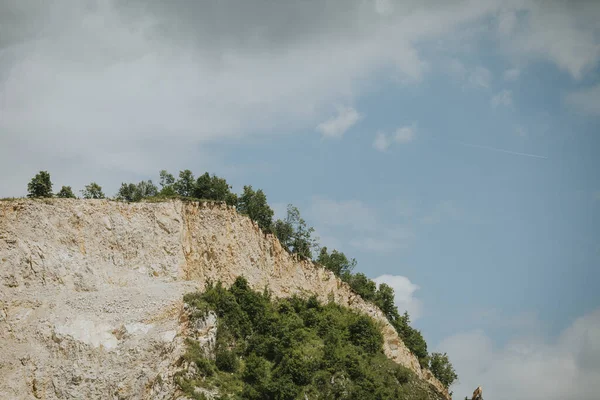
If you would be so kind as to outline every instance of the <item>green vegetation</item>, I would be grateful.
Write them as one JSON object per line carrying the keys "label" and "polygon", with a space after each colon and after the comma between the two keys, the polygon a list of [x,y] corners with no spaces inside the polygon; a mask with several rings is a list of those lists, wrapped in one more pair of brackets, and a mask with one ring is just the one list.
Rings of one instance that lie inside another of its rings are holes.
{"label": "green vegetation", "polygon": [[136,202],[140,201],[145,198],[157,196],[158,194],[158,188],[153,184],[151,180],[146,181],[142,181],[137,184],[129,183],[130,184],[122,183],[120,188],[115,199],[130,202]]}
{"label": "green vegetation", "polygon": [[228,290],[220,284],[209,284],[205,292],[185,295],[184,301],[193,307],[192,319],[202,317],[213,310],[219,318],[214,356],[207,356],[194,340],[189,340],[185,360],[196,365],[195,373],[181,371],[176,376],[176,381],[183,392],[191,398],[200,399],[204,398],[196,388],[208,390],[218,389],[222,399],[265,399],[290,400],[299,399],[354,399],[359,400],[382,399],[438,399],[436,393],[410,371],[388,359],[382,351],[383,339],[379,328],[372,319],[332,303],[321,305],[314,296],[307,299],[297,297],[273,300],[267,290],[261,293],[250,289],[246,280],[240,276]]}
{"label": "green vegetation", "polygon": [[59,198],[76,198],[75,194],[73,192],[71,187],[69,186],[62,186],[61,190],[58,192],[56,196]]}
{"label": "green vegetation", "polygon": [[28,197],[33,198],[47,198],[52,197],[52,183],[50,178],[50,174],[46,171],[40,171],[29,183],[27,188],[28,190]]}
{"label": "green vegetation", "polygon": [[298,208],[289,203],[287,210],[287,216],[285,220],[277,220],[274,224],[273,230],[283,247],[292,253],[304,258],[312,259],[312,250],[318,246],[317,241],[311,236],[315,228],[308,227],[304,219],[300,215]]}
{"label": "green vegetation", "polygon": [[[430,358],[426,343],[420,331],[411,327],[408,313],[400,314],[394,303],[394,291],[390,286],[383,284],[378,286],[363,273],[352,273],[357,264],[356,259],[350,259],[342,252],[336,250],[330,251],[325,247],[319,249],[318,241],[313,237],[314,231],[301,216],[299,209],[289,203],[286,218],[273,221],[273,211],[268,204],[266,194],[260,189],[255,190],[252,186],[244,186],[243,191],[239,196],[231,191],[231,187],[225,179],[205,173],[196,178],[190,170],[180,171],[177,179],[165,169],[159,172],[160,191],[150,180],[137,183],[123,183],[116,196],[117,200],[132,202],[147,201],[161,201],[172,198],[201,201],[219,201],[235,206],[240,213],[249,217],[266,233],[273,233],[287,251],[303,259],[313,259],[313,254],[317,254],[315,262],[332,272],[346,283],[366,301],[373,303],[380,308],[406,345],[417,358],[423,367],[430,367],[434,375],[448,386],[457,379],[454,369],[446,356],[435,355]],[[49,173],[41,170],[28,185],[29,197],[52,197],[52,186]],[[82,192],[84,198],[105,198],[102,189],[97,183],[90,183]],[[74,197],[69,187],[63,187],[57,197]]]}
{"label": "green vegetation", "polygon": [[84,190],[81,191],[82,195],[84,199],[104,199],[105,197],[101,186],[94,182],[93,182],[88,185],[85,186]]}
{"label": "green vegetation", "polygon": [[446,353],[432,353],[430,360],[430,369],[433,374],[439,379],[441,383],[448,387],[454,383],[458,377],[451,363],[450,362]]}
{"label": "green vegetation", "polygon": [[243,192],[239,197],[237,203],[237,210],[242,214],[249,216],[252,220],[256,221],[259,226],[264,232],[269,233],[272,231],[272,221],[274,213],[272,209],[268,205],[266,196],[261,189],[254,191],[252,186],[244,186]]}

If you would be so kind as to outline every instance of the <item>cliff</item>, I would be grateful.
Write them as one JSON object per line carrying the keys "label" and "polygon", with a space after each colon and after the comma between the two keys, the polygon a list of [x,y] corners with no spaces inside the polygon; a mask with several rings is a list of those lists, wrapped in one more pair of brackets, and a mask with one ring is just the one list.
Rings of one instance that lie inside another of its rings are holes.
{"label": "cliff", "polygon": [[422,369],[378,308],[365,302],[331,273],[307,261],[299,261],[285,251],[273,236],[263,234],[256,224],[226,205],[175,201],[156,203],[121,203],[104,200],[49,199],[0,201],[0,355],[0,398],[23,399],[109,398],[120,399],[148,398],[167,399],[175,398],[175,388],[170,379],[177,368],[177,362],[184,350],[184,336],[189,329],[182,303],[183,293],[201,289],[208,278],[230,284],[239,275],[245,276],[253,288],[260,289],[268,286],[275,296],[283,297],[296,293],[316,294],[323,303],[332,297],[337,303],[369,315],[380,323],[384,337],[384,350],[387,356],[412,370],[422,379],[430,383],[447,399],[448,393],[429,371]]}

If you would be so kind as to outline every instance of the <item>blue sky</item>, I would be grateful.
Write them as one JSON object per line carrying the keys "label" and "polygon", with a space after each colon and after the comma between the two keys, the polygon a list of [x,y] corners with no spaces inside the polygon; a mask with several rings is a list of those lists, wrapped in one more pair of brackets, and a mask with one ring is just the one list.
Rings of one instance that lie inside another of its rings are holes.
{"label": "blue sky", "polygon": [[459,399],[481,384],[489,398],[536,399],[595,399],[600,379],[600,165],[600,55],[599,2],[481,1],[477,2],[345,1],[285,3],[223,1],[218,3],[92,1],[85,4],[62,0],[46,6],[20,0],[0,6],[0,134],[1,196],[24,195],[27,180],[42,168],[51,172],[56,186],[68,184],[78,189],[93,179],[113,194],[121,182],[157,178],[158,169],[208,171],[224,176],[238,191],[245,183],[264,190],[280,217],[288,203],[294,203],[329,248],[337,248],[358,260],[358,271],[396,286],[399,306],[408,309],[433,350],[448,351],[462,380],[453,388]]}

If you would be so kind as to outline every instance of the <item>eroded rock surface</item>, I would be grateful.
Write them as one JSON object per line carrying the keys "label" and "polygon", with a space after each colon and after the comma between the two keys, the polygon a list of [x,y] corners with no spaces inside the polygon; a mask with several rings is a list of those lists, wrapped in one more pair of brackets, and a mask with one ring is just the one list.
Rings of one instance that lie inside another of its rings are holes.
{"label": "eroded rock surface", "polygon": [[306,261],[298,261],[287,253],[273,236],[263,234],[257,225],[231,208],[220,204],[171,202],[126,204],[104,200],[51,199],[47,200],[21,200],[0,202],[0,358],[0,399],[76,399],[89,398],[118,399],[179,399],[172,377],[179,367],[177,363],[184,351],[184,337],[192,332],[197,339],[209,346],[215,331],[210,317],[199,326],[190,326],[182,302],[184,293],[202,289],[207,278],[231,284],[239,274],[245,276],[252,287],[258,290],[268,286],[275,296],[284,297],[296,293],[316,294],[322,302],[332,298],[338,303],[360,311],[380,321],[385,340],[384,349],[389,357],[410,368],[448,397],[443,387],[427,370],[423,370],[380,311],[351,292],[350,288],[331,273]]}

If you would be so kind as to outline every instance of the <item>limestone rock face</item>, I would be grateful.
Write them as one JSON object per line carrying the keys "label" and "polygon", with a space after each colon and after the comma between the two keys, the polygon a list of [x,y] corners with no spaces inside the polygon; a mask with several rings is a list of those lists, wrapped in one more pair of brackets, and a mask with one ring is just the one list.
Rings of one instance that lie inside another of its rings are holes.
{"label": "limestone rock face", "polygon": [[229,285],[242,274],[253,288],[262,290],[267,285],[275,297],[285,297],[297,293],[316,294],[323,303],[332,298],[338,303],[367,314],[381,323],[386,354],[395,361],[410,368],[449,399],[448,393],[429,371],[422,369],[378,308],[365,302],[330,272],[289,255],[272,235],[264,235],[256,224],[230,207],[220,204],[173,201],[158,203],[121,203],[105,200],[46,199],[35,200],[0,201],[0,399],[180,399],[172,378],[184,349],[184,337],[191,334],[208,348],[213,345],[217,319],[211,314],[191,327],[182,302],[184,293],[203,289],[207,278]]}

